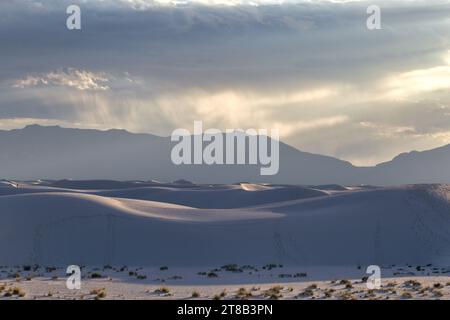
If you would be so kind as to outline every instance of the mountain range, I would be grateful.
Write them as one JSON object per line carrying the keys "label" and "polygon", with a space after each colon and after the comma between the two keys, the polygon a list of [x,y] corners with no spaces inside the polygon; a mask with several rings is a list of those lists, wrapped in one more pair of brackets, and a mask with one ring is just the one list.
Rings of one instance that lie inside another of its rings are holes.
{"label": "mountain range", "polygon": [[0,178],[19,180],[50,179],[54,180],[67,179],[83,180],[94,179],[139,180],[155,180],[167,182],[181,179],[201,183],[213,183],[217,184],[243,182],[307,185],[334,184],[351,185],[391,185],[433,183],[450,183],[450,145],[422,152],[414,151],[400,154],[390,161],[370,167],[358,167],[336,158],[301,151],[280,141],[279,150],[279,172],[272,176],[260,176],[260,165],[176,165],[172,163],[170,156],[174,144],[169,137],[163,137],[150,134],[137,134],[115,129],[105,131],[86,129],[63,128],[58,126],[29,125],[22,129],[0,131]]}

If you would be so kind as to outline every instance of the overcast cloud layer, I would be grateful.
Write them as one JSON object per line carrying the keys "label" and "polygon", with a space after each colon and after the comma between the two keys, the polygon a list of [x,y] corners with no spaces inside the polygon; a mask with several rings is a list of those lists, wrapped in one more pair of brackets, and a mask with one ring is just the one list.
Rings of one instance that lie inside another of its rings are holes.
{"label": "overcast cloud layer", "polygon": [[[18,128],[34,123],[90,128],[123,128],[135,132],[148,132],[166,136],[177,127],[192,129],[193,120],[203,120],[206,127],[227,128],[279,128],[282,140],[304,151],[332,155],[359,165],[368,165],[388,160],[400,152],[428,149],[450,143],[450,1],[281,1],[210,0],[187,1],[109,0],[100,1],[14,0],[0,3],[0,129]],[[66,30],[66,6],[76,3],[82,8],[82,31]],[[377,3],[382,9],[382,30],[369,31],[366,27],[367,5]]]}

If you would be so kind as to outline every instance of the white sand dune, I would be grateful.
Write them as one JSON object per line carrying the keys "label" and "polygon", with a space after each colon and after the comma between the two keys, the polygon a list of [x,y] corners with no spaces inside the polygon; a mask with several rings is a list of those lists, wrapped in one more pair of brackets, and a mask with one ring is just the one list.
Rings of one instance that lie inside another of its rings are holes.
{"label": "white sand dune", "polygon": [[[334,266],[380,264],[450,264],[450,187],[445,185],[423,185],[348,191],[328,194],[317,190],[299,187],[267,186],[246,191],[238,185],[222,186],[194,186],[190,188],[148,187],[89,191],[30,185],[16,188],[2,186],[0,190],[7,189],[24,194],[2,193],[0,197],[0,265],[38,264],[43,265],[122,265],[219,266],[228,263],[263,265],[269,263],[278,263],[295,266]],[[221,200],[222,205],[233,201],[232,209],[213,209],[212,202]],[[316,197],[304,197],[305,192],[317,192]],[[246,198],[240,194],[251,195],[256,198]]]}
{"label": "white sand dune", "polygon": [[[124,183],[112,181],[108,184],[108,181],[76,181],[64,180],[56,182],[43,184],[21,183],[20,188],[14,188],[10,186],[6,188],[0,188],[0,195],[9,195],[30,193],[59,192],[87,193],[107,197],[144,200],[164,202],[189,206],[196,208],[224,209],[250,207],[269,203],[315,197],[326,195],[330,192],[298,186],[266,186],[253,184],[239,185],[206,185],[152,184],[140,182],[128,182]],[[104,190],[97,188],[103,186]]]}

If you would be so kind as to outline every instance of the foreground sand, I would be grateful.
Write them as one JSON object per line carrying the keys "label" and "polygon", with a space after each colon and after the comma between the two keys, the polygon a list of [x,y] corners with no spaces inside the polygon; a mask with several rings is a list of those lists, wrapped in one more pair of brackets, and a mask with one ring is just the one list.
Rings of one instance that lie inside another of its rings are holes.
{"label": "foreground sand", "polygon": [[[450,185],[417,185],[392,187],[300,186],[242,184],[226,185],[199,185],[184,183],[89,181],[65,181],[55,182],[42,181],[13,183],[3,180],[0,185],[0,298],[11,299],[241,299],[443,299],[449,298],[450,250]],[[66,290],[66,267],[73,264],[86,265],[82,270],[82,289],[77,291]],[[382,289],[369,291],[363,280],[367,265],[381,265]]]}
{"label": "foreground sand", "polygon": [[426,267],[408,266],[383,268],[381,272],[387,276],[382,278],[381,289],[368,290],[364,277],[357,277],[358,274],[364,275],[364,270],[358,268],[310,268],[307,273],[294,268],[271,265],[248,269],[239,267],[207,269],[181,269],[165,267],[157,268],[106,267],[96,268],[83,268],[82,288],[78,290],[70,290],[66,288],[66,277],[64,268],[34,267],[30,270],[26,267],[0,267],[0,299],[152,299],[302,299],[371,299],[450,299],[450,268],[430,266]]}

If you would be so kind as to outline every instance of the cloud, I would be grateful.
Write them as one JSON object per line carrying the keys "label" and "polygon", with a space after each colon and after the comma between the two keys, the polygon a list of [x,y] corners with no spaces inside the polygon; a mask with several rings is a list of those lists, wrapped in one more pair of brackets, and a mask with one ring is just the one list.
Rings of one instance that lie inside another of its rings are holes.
{"label": "cloud", "polygon": [[109,88],[106,84],[109,80],[104,73],[96,73],[84,70],[79,70],[72,68],[65,69],[61,69],[44,74],[38,75],[29,75],[22,79],[17,80],[13,85],[14,88],[22,88],[37,86],[64,86],[80,90],[108,90]]}
{"label": "cloud", "polygon": [[[371,164],[389,159],[401,152],[413,149],[426,149],[448,143],[450,100],[448,71],[450,64],[450,2],[442,0],[420,1],[376,1],[382,8],[383,30],[368,31],[366,27],[366,7],[371,1],[308,1],[253,1],[237,0],[225,7],[225,1],[169,1],[119,0],[97,1],[58,0],[38,1],[13,0],[0,2],[0,40],[2,46],[0,60],[0,127],[9,128],[35,121],[66,125],[74,123],[81,127],[116,128],[167,135],[175,128],[192,126],[193,120],[203,120],[206,127],[227,128],[279,128],[283,140],[302,150],[332,155],[360,164]],[[68,31],[65,25],[65,6],[78,2],[82,11],[82,31]]]}

